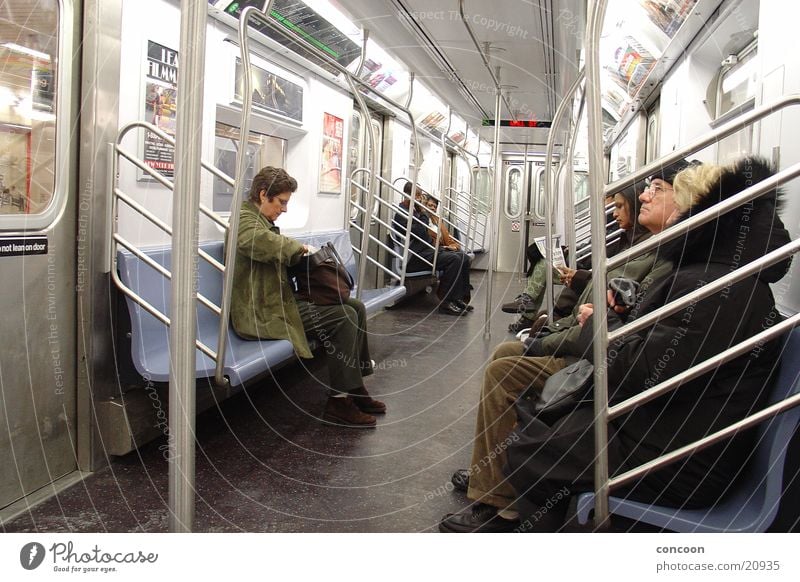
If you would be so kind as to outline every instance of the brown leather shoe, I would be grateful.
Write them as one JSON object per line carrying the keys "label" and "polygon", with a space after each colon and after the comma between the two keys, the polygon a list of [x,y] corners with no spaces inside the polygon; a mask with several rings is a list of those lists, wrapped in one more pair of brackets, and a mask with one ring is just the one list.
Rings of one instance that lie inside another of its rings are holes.
{"label": "brown leather shoe", "polygon": [[376,424],[376,418],[359,410],[351,397],[329,397],[325,409],[322,420],[332,425],[359,428],[374,428]]}
{"label": "brown leather shoe", "polygon": [[383,402],[373,399],[368,393],[365,387],[362,386],[350,392],[350,396],[358,408],[363,412],[371,414],[384,414],[386,411],[386,406]]}

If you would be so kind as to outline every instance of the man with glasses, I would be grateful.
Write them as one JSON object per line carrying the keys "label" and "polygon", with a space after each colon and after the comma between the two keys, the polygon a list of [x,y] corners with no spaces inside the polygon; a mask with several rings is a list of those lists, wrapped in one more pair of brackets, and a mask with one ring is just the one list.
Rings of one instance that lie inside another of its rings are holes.
{"label": "man with glasses", "polygon": [[[467,490],[467,497],[475,503],[459,513],[446,515],[439,525],[440,531],[448,533],[493,532],[510,532],[519,527],[518,514],[514,504],[515,492],[503,473],[509,436],[517,420],[514,404],[524,393],[539,393],[549,377],[569,364],[563,354],[574,355],[581,332],[581,312],[587,314],[593,286],[589,283],[582,294],[573,315],[564,318],[548,327],[555,333],[534,339],[526,345],[518,341],[506,342],[497,347],[485,371],[477,418],[471,465],[469,469],[461,469],[453,475],[452,482],[457,489]],[[683,159],[650,176],[648,186],[639,196],[642,203],[638,217],[639,223],[653,234],[663,231],[679,213],[673,197],[671,182],[678,173],[690,165]],[[672,272],[672,263],[663,259],[656,249],[629,261],[624,265],[608,273],[608,278],[623,277],[639,281],[642,290]],[[568,468],[569,459],[565,459],[563,465]]]}

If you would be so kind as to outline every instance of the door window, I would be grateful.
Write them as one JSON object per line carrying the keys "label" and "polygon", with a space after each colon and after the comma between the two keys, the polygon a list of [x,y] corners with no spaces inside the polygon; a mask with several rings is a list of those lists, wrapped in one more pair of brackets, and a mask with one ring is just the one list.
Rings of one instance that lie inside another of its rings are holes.
{"label": "door window", "polygon": [[[59,53],[59,28],[61,16],[58,0],[41,0],[35,3],[23,2],[3,2],[0,32],[0,226],[10,228],[45,226],[42,220],[30,220],[31,215],[55,214],[57,154],[66,153],[57,151],[57,118],[60,113],[58,78],[61,72]],[[68,140],[63,140],[62,147],[68,147]],[[58,180],[64,183],[61,189],[66,190],[66,180]]]}
{"label": "door window", "polygon": [[523,173],[521,166],[508,166],[506,173],[506,180],[505,213],[508,219],[515,219],[519,218],[521,212],[522,204]]}

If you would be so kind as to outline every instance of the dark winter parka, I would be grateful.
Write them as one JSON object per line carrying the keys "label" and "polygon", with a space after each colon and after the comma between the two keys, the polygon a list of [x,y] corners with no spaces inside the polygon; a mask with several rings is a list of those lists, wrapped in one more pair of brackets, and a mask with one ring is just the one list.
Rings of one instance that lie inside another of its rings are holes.
{"label": "dark winter parka", "polygon": [[[651,327],[609,345],[608,360],[609,393],[614,403],[635,395],[781,321],[769,284],[777,282],[786,274],[790,261],[785,260],[672,314]],[[764,407],[772,375],[777,369],[781,343],[778,339],[758,346],[753,350],[615,420],[609,425],[609,452],[610,474],[615,475],[712,433]],[[672,259],[676,269],[668,277],[652,284],[641,298],[640,308],[631,317],[642,316],[719,278],[791,240],[778,215],[778,196],[775,190],[718,218],[665,245],[666,255]],[[751,430],[660,470],[648,474],[632,493],[633,498],[683,506],[706,506],[716,500],[732,482],[750,454],[754,434]],[[539,427],[526,436],[526,429],[508,454],[513,486],[522,493],[548,472],[538,447],[569,446],[575,454],[564,457],[574,465],[566,474],[585,477],[593,456],[592,413],[578,410],[555,425],[544,435]],[[703,189],[708,193],[678,220],[684,220],[773,174],[766,161],[758,158],[745,158],[724,170],[717,180]],[[591,355],[592,319],[583,328],[583,353]],[[613,312],[609,312],[610,327],[614,318]]]}

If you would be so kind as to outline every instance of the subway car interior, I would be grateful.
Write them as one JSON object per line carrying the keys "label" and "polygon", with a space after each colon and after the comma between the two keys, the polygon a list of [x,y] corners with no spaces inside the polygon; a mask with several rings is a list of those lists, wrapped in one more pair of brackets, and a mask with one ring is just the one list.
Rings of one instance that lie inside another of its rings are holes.
{"label": "subway car interior", "polygon": [[[800,143],[791,136],[800,123],[800,59],[792,47],[800,4],[762,0],[432,0],[38,0],[0,1],[0,307],[5,345],[0,354],[0,530],[4,532],[458,532],[460,512],[487,507],[475,494],[491,466],[517,503],[492,507],[493,522],[531,523],[532,452],[522,407],[536,400],[537,373],[529,372],[500,415],[516,414],[504,432],[487,428],[487,388],[501,343],[524,360],[542,360],[541,343],[571,316],[589,366],[586,433],[572,444],[590,457],[587,475],[571,480],[557,531],[796,532],[800,527],[800,331],[800,265],[791,261],[800,231]],[[360,369],[372,397],[338,393],[332,330],[306,332],[311,358],[288,331],[289,312],[315,318],[314,299],[298,299],[303,279],[286,280],[286,266],[330,243],[351,297],[365,306]],[[256,301],[281,310],[279,332],[246,334],[239,326],[241,296],[242,233],[254,225],[265,230],[251,240],[280,247],[260,259],[276,279]],[[670,437],[659,451],[618,462],[616,445],[641,408],[686,399],[689,391],[701,390],[684,426],[693,437]],[[667,285],[653,275],[631,281],[635,258],[694,244],[707,224],[718,224],[711,247],[726,239],[734,259],[717,269],[712,249],[700,277],[677,294],[680,273],[692,272],[685,252],[660,275],[674,282],[663,305],[636,311]],[[743,437],[751,444],[734,475],[713,502],[696,501],[680,480],[712,450],[725,457]],[[663,502],[627,497],[633,482],[665,474]],[[693,195],[685,178],[703,172],[721,190],[738,179],[735,195]],[[772,238],[753,253],[756,217],[769,204]],[[283,169],[297,184],[272,193],[261,168]],[[673,192],[676,210],[651,229],[656,198]],[[731,419],[725,415],[752,387],[760,404]],[[633,353],[624,381],[615,381],[616,349]],[[659,334],[674,319],[680,334],[658,349]],[[521,364],[496,381],[503,390],[515,379]],[[580,272],[595,282],[572,293]],[[753,290],[740,304],[733,301],[744,284]],[[478,442],[492,436],[481,459]]]}

